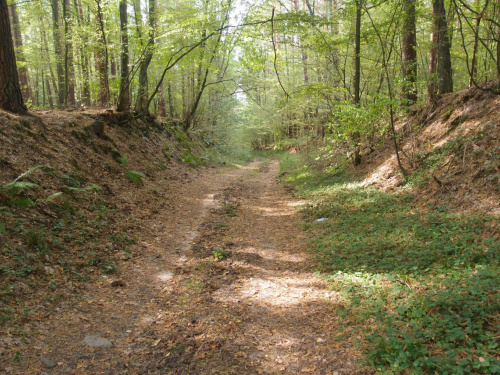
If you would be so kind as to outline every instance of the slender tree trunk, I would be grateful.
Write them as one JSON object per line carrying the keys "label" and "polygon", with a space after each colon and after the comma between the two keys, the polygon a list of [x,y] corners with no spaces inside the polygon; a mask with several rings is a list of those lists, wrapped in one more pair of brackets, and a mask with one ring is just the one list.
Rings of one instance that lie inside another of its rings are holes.
{"label": "slender tree trunk", "polygon": [[54,108],[54,104],[53,100],[52,93],[49,80],[47,77],[46,79],[47,95],[50,108],[52,109]]}
{"label": "slender tree trunk", "polygon": [[32,94],[29,82],[29,74],[28,69],[26,66],[26,59],[24,55],[22,36],[20,26],[19,19],[16,2],[12,2],[10,6],[12,31],[14,39],[15,51],[16,56],[17,60],[21,63],[18,71],[21,87],[24,102],[28,102],[31,98]]}
{"label": "slender tree trunk", "polygon": [[137,100],[135,106],[135,111],[138,113],[143,113],[147,114],[149,112],[149,108],[147,108],[148,98],[148,68],[153,56],[155,39],[155,20],[156,16],[155,11],[155,0],[149,0],[149,39],[148,44],[146,47],[146,53],[144,58],[141,63],[139,70],[139,83]]}
{"label": "slender tree trunk", "polygon": [[429,73],[428,96],[428,103],[432,105],[436,103],[437,99],[437,69],[438,51],[437,44],[438,32],[437,34],[438,28],[437,17],[435,8],[433,5],[433,16],[434,16],[431,34],[430,38],[431,40],[431,44],[429,58]]}
{"label": "slender tree trunk", "polygon": [[[82,47],[80,49],[80,62],[82,77],[82,101],[85,106],[90,107],[91,105],[90,80],[89,69],[89,58],[87,54]],[[85,23],[85,20],[81,3],[77,0],[74,0],[74,5],[78,12],[79,17],[78,21],[81,25]],[[81,41],[82,45],[86,45],[88,39],[86,35],[84,34]]]}
{"label": "slender tree trunk", "polygon": [[111,77],[115,77],[117,73],[117,66],[115,59],[114,54],[112,54],[108,57],[110,58],[110,63]]}
{"label": "slender tree trunk", "polygon": [[415,6],[415,0],[403,0],[403,7],[404,18],[403,23],[403,46],[402,50],[403,72],[403,92],[405,101],[404,105],[410,105],[417,100],[416,80],[417,72],[417,53],[416,48],[417,44],[416,31]]}
{"label": "slender tree trunk", "polygon": [[0,108],[7,111],[19,114],[27,114],[27,109],[24,104],[20,86],[18,72],[17,68],[12,35],[10,25],[8,8],[6,0],[0,0]]}
{"label": "slender tree trunk", "polygon": [[[359,106],[360,100],[360,77],[361,71],[360,62],[361,24],[362,0],[356,0],[356,10],[355,33],[355,62],[354,85],[354,104]],[[355,166],[359,165],[361,162],[360,137],[360,133],[355,131],[352,135],[352,139],[355,144],[354,157],[353,162]]]}
{"label": "slender tree trunk", "polygon": [[171,118],[175,118],[175,111],[172,93],[172,86],[170,80],[169,80],[167,88],[168,101],[169,107],[169,114]]}
{"label": "slender tree trunk", "polygon": [[61,47],[61,38],[59,18],[59,0],[51,0],[52,11],[53,25],[53,36],[54,48],[56,60],[56,68],[58,87],[58,106],[61,107],[65,102],[66,97],[67,93],[65,89],[65,77]]}
{"label": "slender tree trunk", "polygon": [[161,117],[166,117],[166,102],[165,98],[164,91],[163,83],[161,83],[159,89],[159,96],[158,105],[159,113]]}
{"label": "slender tree trunk", "polygon": [[64,70],[65,74],[65,92],[66,90],[65,102],[64,104],[74,107],[76,105],[75,94],[75,79],[73,63],[73,47],[72,43],[71,18],[71,7],[70,0],[63,0],[63,7],[65,38]]}
{"label": "slender tree trunk", "polygon": [[473,85],[474,80],[477,75],[477,57],[479,38],[479,29],[481,17],[483,15],[477,15],[476,18],[474,36],[474,41],[472,55],[471,67],[469,83],[469,87],[470,89]]}
{"label": "slender tree trunk", "polygon": [[41,36],[44,48],[45,55],[44,57],[42,53],[42,57],[47,60],[50,76],[56,98],[56,103],[58,99],[58,90],[56,77],[53,69],[53,65],[50,59],[49,45],[47,39],[47,37],[44,26],[44,20],[40,17],[40,21],[41,29],[40,27]]}
{"label": "slender tree trunk", "polygon": [[120,83],[120,89],[117,107],[117,111],[128,111],[130,107],[130,98],[129,75],[129,68],[128,66],[129,62],[128,33],[127,0],[120,0],[119,8],[121,37],[121,60]]}
{"label": "slender tree trunk", "polygon": [[[496,76],[500,81],[500,23],[496,28],[496,36],[497,40],[496,47]],[[497,16],[497,20],[500,19],[500,0],[498,0],[497,3],[498,9]],[[500,87],[500,83],[499,81],[499,85]]]}
{"label": "slender tree trunk", "polygon": [[182,120],[186,120],[185,119],[187,116],[187,100],[186,96],[187,96],[186,92],[185,81],[185,68],[182,69],[181,78],[181,85],[182,105]]}
{"label": "slender tree trunk", "polygon": [[98,27],[100,31],[99,41],[99,45],[96,49],[96,55],[100,81],[100,102],[101,106],[107,106],[110,98],[108,66],[109,64],[107,41],[101,4],[101,0],[95,0],[97,7],[97,17]]}
{"label": "slender tree trunk", "polygon": [[360,100],[360,76],[361,72],[360,61],[360,55],[361,33],[361,17],[362,7],[361,0],[356,0],[356,9],[355,32],[355,60],[354,85],[354,104],[359,104]]}
{"label": "slender tree trunk", "polygon": [[438,76],[439,80],[438,84],[439,88],[439,94],[449,93],[453,91],[453,82],[452,73],[451,56],[450,52],[451,46],[445,11],[445,7],[444,0],[434,0],[437,6],[438,26]]}

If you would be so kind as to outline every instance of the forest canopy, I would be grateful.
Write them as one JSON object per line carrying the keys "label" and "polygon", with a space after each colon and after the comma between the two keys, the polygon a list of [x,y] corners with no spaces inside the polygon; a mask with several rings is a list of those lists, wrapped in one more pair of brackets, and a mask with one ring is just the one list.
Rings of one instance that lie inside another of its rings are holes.
{"label": "forest canopy", "polygon": [[279,144],[288,140],[322,138],[327,135],[350,146],[356,163],[360,145],[372,143],[379,134],[386,134],[388,120],[415,103],[435,102],[438,95],[468,87],[474,87],[497,92],[499,87],[484,86],[483,82],[497,78],[500,71],[500,2],[489,0],[435,0],[431,1],[399,0],[366,1],[306,0],[277,1],[189,0],[170,2],[150,0],[44,0],[9,1],[8,5],[22,94],[28,109],[95,107],[116,107],[121,111],[132,110],[140,114],[152,113],[178,121],[186,130],[197,128],[219,137],[237,128],[256,148],[272,142]]}

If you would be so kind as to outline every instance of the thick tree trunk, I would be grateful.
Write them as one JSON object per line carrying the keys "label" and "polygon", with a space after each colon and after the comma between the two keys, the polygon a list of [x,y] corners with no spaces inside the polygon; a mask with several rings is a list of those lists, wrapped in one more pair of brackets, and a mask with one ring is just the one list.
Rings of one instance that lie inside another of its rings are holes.
{"label": "thick tree trunk", "polygon": [[403,46],[402,50],[403,72],[403,92],[405,101],[404,105],[410,105],[417,100],[416,80],[417,72],[417,56],[416,47],[417,43],[416,32],[415,7],[415,0],[403,0],[403,7],[404,18],[403,23]]}
{"label": "thick tree trunk", "polygon": [[6,0],[0,0],[0,108],[7,111],[20,114],[27,114],[27,109],[23,101],[19,80],[12,36],[10,25],[8,8]]}
{"label": "thick tree trunk", "polygon": [[117,111],[128,111],[130,107],[130,98],[129,75],[129,66],[128,68],[129,61],[128,38],[128,33],[127,0],[120,0],[119,8],[121,37],[121,60],[120,83],[120,89],[117,107]]}
{"label": "thick tree trunk", "polygon": [[14,39],[15,52],[17,60],[21,63],[18,71],[21,87],[21,91],[23,96],[24,102],[28,102],[32,98],[32,93],[31,88],[29,82],[29,74],[28,69],[26,66],[26,60],[24,54],[22,37],[16,3],[14,1],[10,6],[12,31]]}

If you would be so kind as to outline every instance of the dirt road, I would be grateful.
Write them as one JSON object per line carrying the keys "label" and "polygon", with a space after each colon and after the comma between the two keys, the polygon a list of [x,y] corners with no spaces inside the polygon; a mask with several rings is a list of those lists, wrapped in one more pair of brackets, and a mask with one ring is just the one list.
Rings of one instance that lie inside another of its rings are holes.
{"label": "dirt road", "polygon": [[40,325],[38,335],[26,344],[23,363],[11,366],[11,373],[88,374],[349,374],[363,373],[358,369],[356,352],[341,343],[342,323],[334,312],[337,297],[313,271],[297,216],[299,204],[276,179],[279,163],[256,161],[243,168],[207,171],[187,182],[177,181],[173,189],[170,181],[155,187],[165,195],[170,204],[159,205],[155,215],[139,223],[143,228],[132,258],[121,263],[119,276],[102,276],[99,283],[92,284],[71,304],[64,305]]}

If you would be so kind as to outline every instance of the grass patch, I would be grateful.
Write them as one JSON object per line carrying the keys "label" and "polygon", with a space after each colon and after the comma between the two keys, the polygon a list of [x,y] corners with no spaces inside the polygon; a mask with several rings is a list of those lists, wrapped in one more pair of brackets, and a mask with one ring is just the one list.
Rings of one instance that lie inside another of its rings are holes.
{"label": "grass patch", "polygon": [[[294,185],[298,194],[310,200],[311,204],[305,210],[305,229],[310,232],[310,246],[316,257],[318,268],[330,281],[333,289],[340,293],[341,299],[336,308],[348,335],[362,336],[366,364],[383,373],[442,374],[500,374],[499,338],[500,326],[500,242],[498,236],[498,217],[482,215],[465,215],[448,211],[446,207],[420,206],[407,189],[386,193],[374,189],[362,187],[346,175],[341,174],[331,175],[305,168],[299,155],[282,156],[282,179]],[[328,220],[316,222],[323,217]]]}

